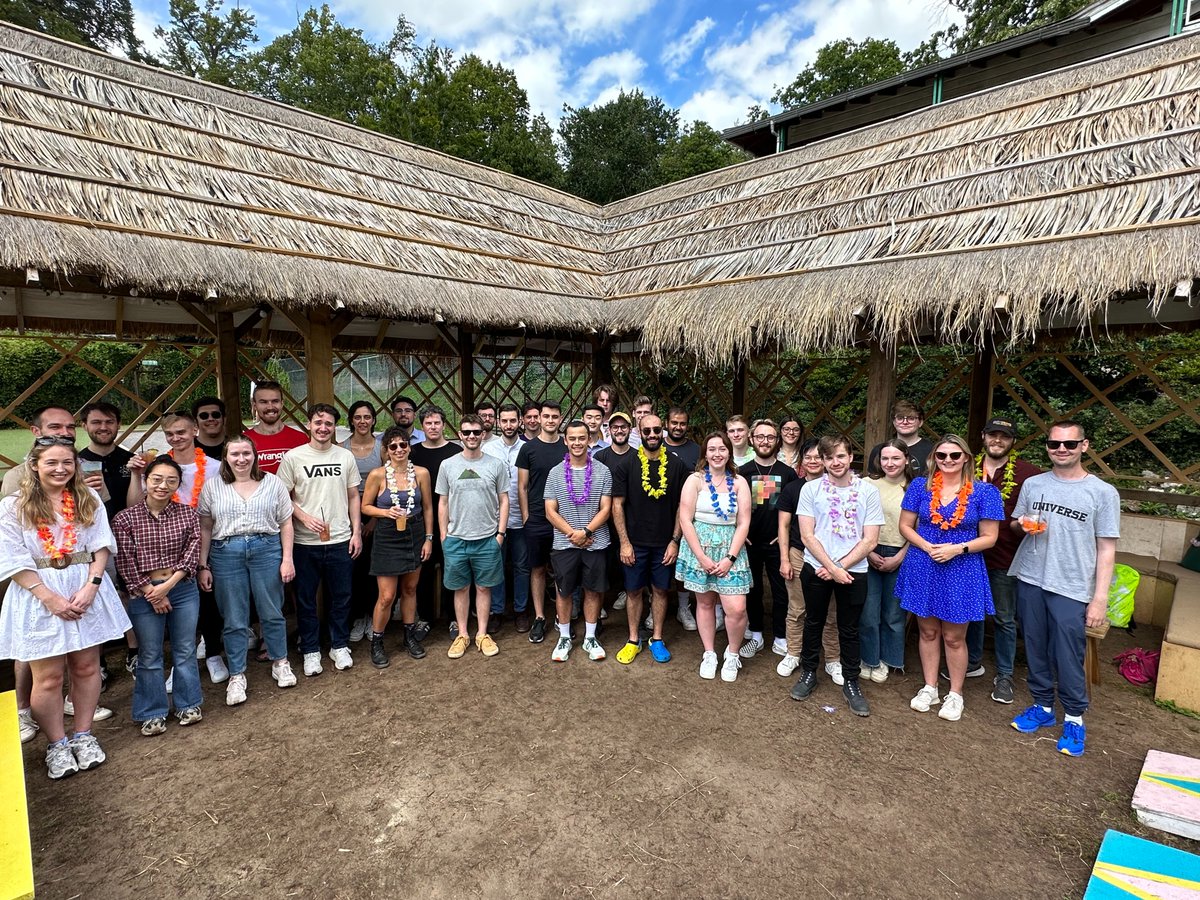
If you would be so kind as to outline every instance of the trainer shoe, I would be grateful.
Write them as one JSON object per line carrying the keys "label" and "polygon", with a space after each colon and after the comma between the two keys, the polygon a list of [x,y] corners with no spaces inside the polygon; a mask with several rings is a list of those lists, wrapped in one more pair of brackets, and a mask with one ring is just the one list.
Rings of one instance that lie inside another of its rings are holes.
{"label": "trainer shoe", "polygon": [[534,619],[529,631],[529,641],[532,643],[540,643],[544,641],[546,628],[546,621],[544,617],[538,617]]}
{"label": "trainer shoe", "polygon": [[858,679],[846,681],[843,687],[843,694],[846,699],[850,709],[854,714],[861,717],[865,717],[870,715],[870,710],[869,705],[863,694]]}
{"label": "trainer shoe", "polygon": [[[870,680],[874,683],[881,684],[886,682],[889,676],[889,668],[886,664],[881,662],[878,666],[872,668],[869,673]],[[865,668],[860,678],[865,676],[867,671]]]}
{"label": "trainer shoe", "polygon": [[765,645],[764,640],[752,637],[743,643],[739,649],[738,654],[742,659],[751,659],[759,652],[764,649]]}
{"label": "trainer shoe", "polygon": [[628,641],[618,652],[616,656],[617,662],[626,665],[631,664],[642,649],[641,641]]}
{"label": "trainer shoe", "polygon": [[552,660],[559,662],[567,661],[573,645],[570,637],[560,636],[552,653]]}
{"label": "trainer shoe", "polygon": [[[965,674],[965,678],[976,678],[981,677],[986,674],[986,667],[981,663],[971,664],[969,662]],[[944,668],[939,673],[941,677],[946,680],[950,680],[950,676],[948,670]]]}
{"label": "trainer shoe", "polygon": [[1004,704],[1012,704],[1014,701],[1014,685],[1011,676],[1002,674],[998,674],[994,680],[991,698],[996,702]]}
{"label": "trainer shoe", "polygon": [[231,675],[228,681],[226,692],[226,705],[231,706],[240,705],[246,701],[246,677],[244,673],[240,673],[235,675]]}
{"label": "trainer shoe", "polygon": [[949,721],[959,721],[962,715],[964,703],[961,695],[954,692],[949,692],[943,700],[941,708],[938,713],[939,718]]}
{"label": "trainer shoe", "polygon": [[335,670],[345,670],[351,668],[353,663],[351,652],[347,647],[331,648],[329,655],[335,666]]}
{"label": "trainer shoe", "polygon": [[450,636],[453,638],[457,638],[459,635],[459,627],[456,621],[452,621],[449,625],[448,631]]}
{"label": "trainer shoe", "polygon": [[715,606],[716,631],[719,632],[725,630],[725,613],[719,601]]}
{"label": "trainer shoe", "polygon": [[831,678],[834,684],[840,686],[844,686],[845,680],[842,671],[842,666],[839,660],[825,663],[825,671]]}
{"label": "trainer shoe", "polygon": [[732,682],[736,681],[738,671],[741,667],[741,659],[739,653],[726,650],[724,656],[724,661],[721,668],[721,679],[726,682]]}
{"label": "trainer shoe", "polygon": [[106,756],[97,739],[92,734],[82,734],[72,738],[69,743],[70,748],[75,756],[79,769],[85,771],[99,766],[106,760]]}
{"label": "trainer shoe", "polygon": [[181,726],[188,726],[196,723],[202,720],[202,712],[200,706],[196,706],[177,712],[177,717]]}
{"label": "trainer shoe", "polygon": [[206,659],[207,652],[206,647],[206,642],[204,637],[201,637],[196,646],[196,657],[197,661],[202,661]]}
{"label": "trainer shoe", "polygon": [[699,671],[700,677],[707,680],[713,680],[716,676],[718,665],[718,658],[715,651],[704,651]]}
{"label": "trainer shoe", "polygon": [[606,658],[606,653],[595,637],[589,637],[584,640],[582,647],[583,651],[587,653],[588,657],[591,661],[600,661]]}
{"label": "trainer shoe", "polygon": [[287,659],[282,659],[272,663],[271,672],[272,677],[280,688],[288,688],[296,685],[297,679]]}
{"label": "trainer shoe", "polygon": [[18,714],[20,741],[22,744],[32,740],[40,729],[40,727],[34,719],[31,708],[18,710]]}
{"label": "trainer shoe", "polygon": [[138,651],[135,649],[126,649],[125,668],[128,673],[132,675],[136,673],[138,658]]}
{"label": "trainer shoe", "polygon": [[[99,721],[103,721],[112,717],[114,712],[110,709],[97,704],[93,716],[93,722]],[[64,715],[69,716],[74,716],[74,708],[73,703],[68,696],[64,701]]]}
{"label": "trainer shoe", "polygon": [[643,622],[643,628],[647,631],[653,631],[653,616],[652,612],[648,612]]}
{"label": "trainer shoe", "polygon": [[627,595],[626,591],[622,590],[618,594],[616,599],[613,604],[613,610],[621,610],[625,609],[627,601]]}
{"label": "trainer shoe", "polygon": [[652,639],[649,644],[650,651],[655,661],[659,663],[666,663],[670,661],[672,656],[664,641],[660,639]]}
{"label": "trainer shoe", "polygon": [[47,747],[45,759],[49,778],[56,780],[66,777],[79,771],[79,765],[68,742],[64,741],[51,744]]}
{"label": "trainer shoe", "polygon": [[924,685],[913,698],[910,702],[910,708],[916,711],[923,713],[929,712],[932,706],[942,703],[939,695],[938,690],[935,686]]}
{"label": "trainer shoe", "polygon": [[499,653],[499,648],[489,632],[481,635],[477,635],[475,642],[476,646],[485,657],[493,657]]}
{"label": "trainer shoe", "polygon": [[230,676],[228,669],[221,655],[217,654],[209,657],[205,660],[207,669],[213,684],[219,684],[228,680]]}
{"label": "trainer shoe", "polygon": [[107,692],[109,680],[109,672],[105,657],[101,654],[99,666],[99,671],[101,679],[101,693]]}
{"label": "trainer shoe", "polygon": [[430,622],[417,618],[413,625],[413,631],[415,638],[418,642],[423,642],[428,636],[431,630]]}
{"label": "trainer shoe", "polygon": [[165,683],[165,689],[168,694],[173,694],[173,674],[174,670],[173,667],[169,671]]}
{"label": "trainer shoe", "polygon": [[1083,755],[1085,747],[1086,729],[1082,723],[1064,722],[1062,735],[1057,742],[1056,746],[1059,753],[1075,757]]}
{"label": "trainer shoe", "polygon": [[786,638],[774,638],[772,645],[772,652],[777,655],[782,656],[787,656],[787,643]]}
{"label": "trainer shoe", "polygon": [[815,671],[811,670],[804,670],[790,692],[790,696],[795,700],[803,700],[809,697],[813,692],[815,688],[817,679]]}
{"label": "trainer shoe", "polygon": [[349,641],[355,643],[361,642],[368,631],[368,621],[366,617],[362,617],[353,622],[349,633]]}
{"label": "trainer shoe", "polygon": [[679,602],[677,613],[677,620],[686,631],[693,632],[697,630],[697,624],[689,602],[686,598],[682,598]]}
{"label": "trainer shoe", "polygon": [[782,677],[789,677],[793,674],[800,664],[800,657],[785,654],[776,667],[776,673]]}
{"label": "trainer shoe", "polygon": [[319,652],[303,653],[303,671],[306,676],[317,676],[323,672],[323,668],[321,662],[321,655]]}
{"label": "trainer shoe", "polygon": [[464,656],[467,649],[470,645],[470,640],[464,635],[459,634],[454,639],[447,652],[447,656],[452,659],[458,659]]}
{"label": "trainer shoe", "polygon": [[157,717],[143,721],[140,731],[143,736],[154,736],[162,734],[166,732],[166,721],[165,717]]}
{"label": "trainer shoe", "polygon": [[1033,733],[1044,727],[1051,727],[1058,725],[1053,710],[1048,711],[1039,705],[1033,704],[1016,717],[1010,723],[1013,728],[1022,733]]}

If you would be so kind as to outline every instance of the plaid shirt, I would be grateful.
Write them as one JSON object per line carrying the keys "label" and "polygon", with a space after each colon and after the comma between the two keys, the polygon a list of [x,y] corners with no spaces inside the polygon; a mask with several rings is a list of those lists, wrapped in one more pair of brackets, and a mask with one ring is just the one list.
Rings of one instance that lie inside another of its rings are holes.
{"label": "plaid shirt", "polygon": [[173,501],[156,517],[151,514],[145,500],[120,512],[113,521],[113,530],[118,546],[117,569],[130,593],[140,593],[143,587],[149,583],[148,573],[159,569],[182,570],[187,579],[194,578],[199,561],[200,539],[200,525],[197,511],[192,507]]}

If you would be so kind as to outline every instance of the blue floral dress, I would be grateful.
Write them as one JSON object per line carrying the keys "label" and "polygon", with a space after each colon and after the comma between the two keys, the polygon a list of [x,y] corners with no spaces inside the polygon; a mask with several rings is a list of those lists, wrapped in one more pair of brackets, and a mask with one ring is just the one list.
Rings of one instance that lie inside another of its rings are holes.
{"label": "blue floral dress", "polygon": [[[901,608],[917,615],[954,623],[982,621],[986,615],[995,613],[983,553],[972,553],[955,556],[946,563],[938,563],[916,546],[911,545],[900,567],[894,594],[901,599]],[[924,477],[915,478],[906,492],[902,504],[903,510],[917,513],[917,531],[928,543],[964,543],[979,536],[979,523],[983,520],[1005,521],[1003,501],[997,487],[977,480],[967,502],[967,510],[961,523],[955,528],[944,530],[930,519],[931,492]],[[953,494],[939,510],[944,519],[950,521],[956,510],[958,500]]]}

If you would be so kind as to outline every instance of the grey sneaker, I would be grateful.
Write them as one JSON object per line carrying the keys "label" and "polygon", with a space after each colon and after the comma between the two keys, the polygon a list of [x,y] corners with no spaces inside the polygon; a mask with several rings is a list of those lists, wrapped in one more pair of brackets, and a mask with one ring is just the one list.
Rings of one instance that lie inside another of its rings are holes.
{"label": "grey sneaker", "polygon": [[750,659],[765,648],[765,644],[764,640],[752,637],[745,641],[739,649],[738,654],[742,659]]}
{"label": "grey sneaker", "polygon": [[200,707],[196,706],[181,711],[177,713],[180,726],[188,726],[196,723],[202,720],[202,712]]}
{"label": "grey sneaker", "polygon": [[18,713],[20,740],[21,743],[25,743],[33,739],[41,728],[34,719],[32,713],[32,709],[20,709]]}
{"label": "grey sneaker", "polygon": [[71,748],[67,741],[48,745],[46,753],[47,776],[53,780],[61,779],[79,771],[79,765]]}
{"label": "grey sneaker", "polygon": [[1014,701],[1014,685],[1011,676],[999,674],[995,678],[991,698],[996,702],[1004,704],[1012,704]]}
{"label": "grey sneaker", "polygon": [[71,750],[74,754],[79,769],[85,771],[99,766],[106,760],[106,756],[97,739],[92,734],[83,734],[72,739],[69,744]]}
{"label": "grey sneaker", "polygon": [[143,722],[140,730],[143,736],[154,736],[162,734],[167,730],[166,725],[166,720],[163,716],[147,720]]}

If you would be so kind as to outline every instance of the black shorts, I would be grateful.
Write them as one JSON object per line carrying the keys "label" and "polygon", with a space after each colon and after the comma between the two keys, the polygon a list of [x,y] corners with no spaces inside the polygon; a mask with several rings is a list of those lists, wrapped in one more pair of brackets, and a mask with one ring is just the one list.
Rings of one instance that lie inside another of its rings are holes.
{"label": "black shorts", "polygon": [[521,530],[522,538],[526,543],[527,563],[530,569],[544,567],[550,564],[554,533],[553,529],[544,518],[530,516]]}
{"label": "black shorts", "polygon": [[555,583],[558,594],[563,597],[571,597],[580,586],[586,591],[602,593],[608,589],[607,568],[607,552],[603,550],[591,550],[575,547],[551,551]]}

